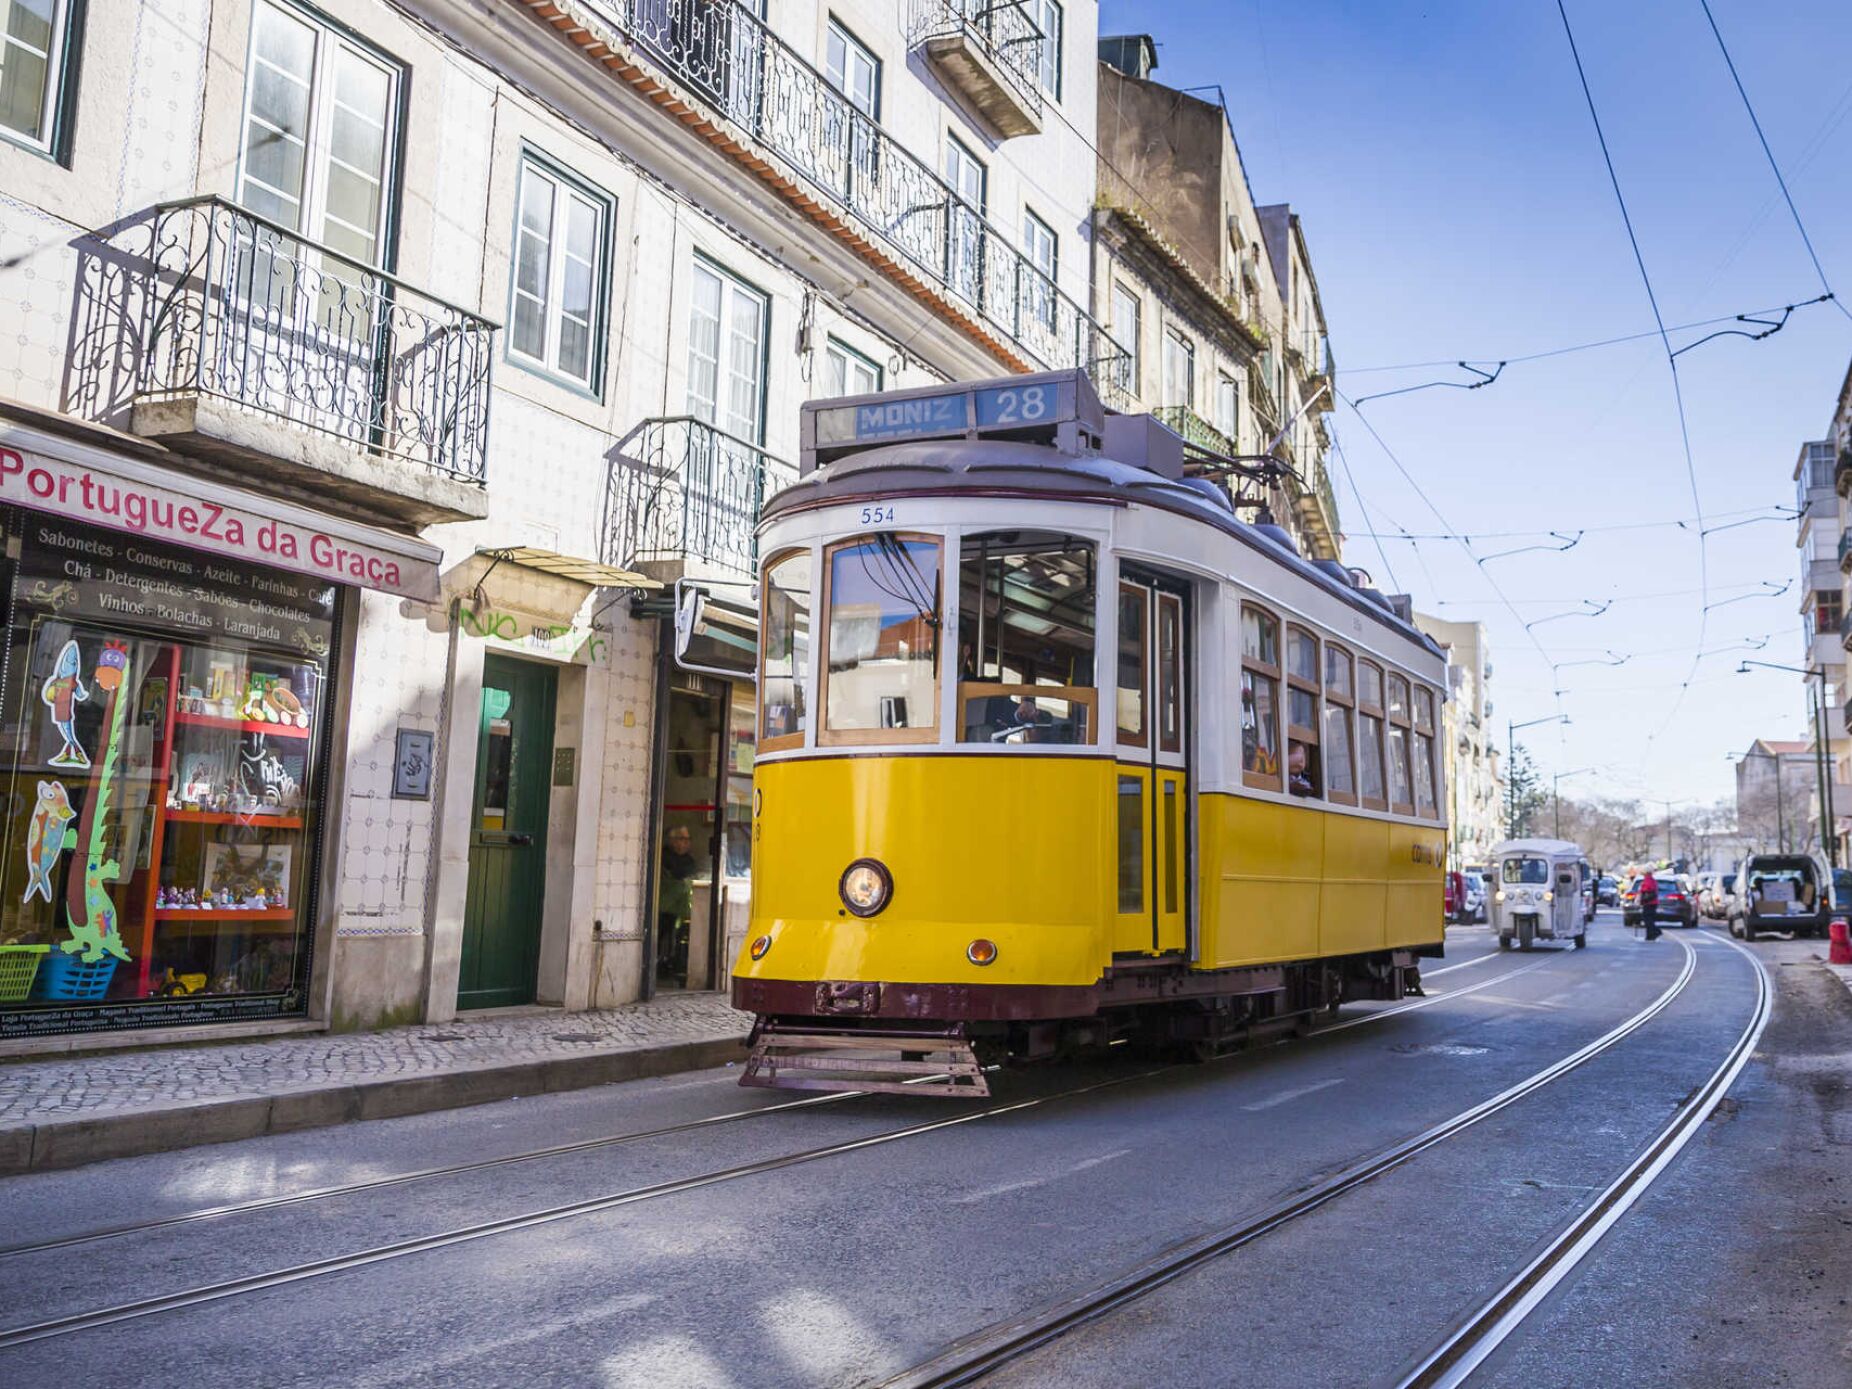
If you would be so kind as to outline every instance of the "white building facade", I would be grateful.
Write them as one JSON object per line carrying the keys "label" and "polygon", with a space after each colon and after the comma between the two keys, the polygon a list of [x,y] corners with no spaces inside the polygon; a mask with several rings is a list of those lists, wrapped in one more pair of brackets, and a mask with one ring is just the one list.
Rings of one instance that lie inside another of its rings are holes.
{"label": "white building facade", "polygon": [[[0,287],[17,318],[0,351],[0,518],[5,519],[9,645],[0,745],[9,791],[0,919],[0,1052],[70,1045],[73,1034],[135,1038],[427,1021],[495,1005],[611,1006],[661,987],[717,987],[749,882],[750,685],[670,660],[673,581],[700,580],[751,644],[757,500],[793,475],[798,403],[816,396],[1078,365],[1110,389],[1122,352],[1091,312],[1096,6],[1048,1],[994,11],[920,0],[846,7],[677,0],[322,0],[59,0],[33,39],[0,135]],[[689,907],[662,912],[664,877],[691,886]],[[690,846],[672,865],[659,845],[679,826]]]}

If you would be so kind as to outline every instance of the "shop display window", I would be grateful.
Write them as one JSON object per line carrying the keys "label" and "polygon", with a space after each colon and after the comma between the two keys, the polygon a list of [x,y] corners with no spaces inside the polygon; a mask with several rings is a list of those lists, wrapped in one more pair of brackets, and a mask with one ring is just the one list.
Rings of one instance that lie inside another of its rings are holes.
{"label": "shop display window", "polygon": [[335,588],[312,580],[39,517],[12,521],[20,552],[13,574],[0,722],[0,774],[6,793],[4,858],[0,860],[0,1035],[251,1018],[301,1013],[311,932],[321,775],[335,636]]}

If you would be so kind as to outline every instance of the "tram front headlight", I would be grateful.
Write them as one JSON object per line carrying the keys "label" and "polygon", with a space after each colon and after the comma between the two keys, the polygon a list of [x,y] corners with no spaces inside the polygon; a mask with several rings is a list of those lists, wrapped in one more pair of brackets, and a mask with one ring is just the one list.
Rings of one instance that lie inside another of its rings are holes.
{"label": "tram front headlight", "polygon": [[893,893],[892,875],[884,864],[874,858],[862,858],[854,861],[846,868],[839,882],[839,895],[849,913],[864,918],[875,916],[886,907]]}

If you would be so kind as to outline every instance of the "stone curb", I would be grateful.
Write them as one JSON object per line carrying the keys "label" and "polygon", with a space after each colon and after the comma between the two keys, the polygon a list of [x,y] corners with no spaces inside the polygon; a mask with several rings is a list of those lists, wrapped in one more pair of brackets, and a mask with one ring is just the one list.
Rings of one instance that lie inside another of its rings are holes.
{"label": "stone curb", "polygon": [[367,1120],[405,1116],[718,1066],[744,1058],[744,1035],[649,1046],[264,1095],[178,1103],[153,1109],[116,1111],[0,1127],[0,1176],[82,1165],[105,1160]]}

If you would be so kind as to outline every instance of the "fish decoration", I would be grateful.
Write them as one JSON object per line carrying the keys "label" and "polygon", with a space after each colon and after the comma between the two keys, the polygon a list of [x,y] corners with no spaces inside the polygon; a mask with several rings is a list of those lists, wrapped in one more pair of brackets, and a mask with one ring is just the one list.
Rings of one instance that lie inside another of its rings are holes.
{"label": "fish decoration", "polygon": [[108,814],[118,788],[121,746],[125,727],[126,702],[118,696],[129,672],[129,652],[123,642],[107,641],[93,673],[93,683],[105,693],[104,736],[100,767],[81,817],[75,846],[82,850],[82,873],[72,872],[66,882],[66,911],[71,938],[59,947],[66,953],[82,952],[82,963],[96,963],[107,954],[125,962],[131,958],[121,938],[116,907],[105,885],[120,880],[121,864],[108,856]]}
{"label": "fish decoration", "polygon": [[21,903],[30,902],[36,894],[49,904],[55,900],[52,885],[52,873],[64,849],[74,846],[68,823],[75,817],[66,786],[57,781],[38,781],[37,786],[37,802],[29,822],[25,848],[29,880]]}
{"label": "fish decoration", "polygon": [[75,729],[75,703],[87,701],[91,693],[80,676],[81,654],[75,639],[65,641],[57,656],[53,673],[42,685],[39,698],[51,711],[52,723],[62,739],[62,747],[49,760],[49,765],[61,768],[87,769],[92,765],[89,756],[78,742]]}

